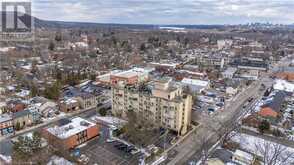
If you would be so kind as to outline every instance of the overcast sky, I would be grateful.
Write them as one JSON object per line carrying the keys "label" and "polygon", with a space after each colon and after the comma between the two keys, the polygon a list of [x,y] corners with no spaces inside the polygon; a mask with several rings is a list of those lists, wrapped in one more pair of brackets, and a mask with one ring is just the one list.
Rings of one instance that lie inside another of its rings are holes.
{"label": "overcast sky", "polygon": [[142,24],[241,24],[253,22],[264,22],[288,24],[294,23],[294,0],[33,0],[33,11],[34,15],[42,19],[66,21],[94,22],[103,23],[119,23]]}

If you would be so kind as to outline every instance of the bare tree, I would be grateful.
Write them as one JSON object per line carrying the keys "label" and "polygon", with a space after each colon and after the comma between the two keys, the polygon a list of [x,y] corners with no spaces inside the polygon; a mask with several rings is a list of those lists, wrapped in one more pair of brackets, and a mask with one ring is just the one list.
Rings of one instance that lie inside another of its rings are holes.
{"label": "bare tree", "polygon": [[[210,141],[209,137],[203,136],[201,136],[200,139],[198,139],[200,142],[200,153],[198,153],[202,156],[201,157],[200,159],[201,165],[205,165],[205,163],[209,157],[209,148],[210,150],[209,145],[210,147],[209,139]],[[195,138],[197,137],[195,136],[194,136]]]}
{"label": "bare tree", "polygon": [[262,158],[263,163],[267,165],[277,165],[294,164],[294,152],[289,151],[287,147],[283,145],[277,143],[273,143],[265,140],[264,139],[262,143],[259,143],[261,142],[255,143],[255,147],[256,155],[260,155]]}

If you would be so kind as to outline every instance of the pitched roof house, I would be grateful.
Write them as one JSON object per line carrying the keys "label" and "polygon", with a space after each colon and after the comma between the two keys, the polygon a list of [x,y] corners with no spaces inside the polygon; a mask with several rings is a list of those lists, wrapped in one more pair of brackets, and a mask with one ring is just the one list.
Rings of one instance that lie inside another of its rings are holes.
{"label": "pitched roof house", "polygon": [[261,110],[257,113],[262,117],[268,118],[272,118],[276,119],[280,114],[282,109],[282,105],[285,100],[287,93],[282,91],[278,91],[269,102],[262,106]]}

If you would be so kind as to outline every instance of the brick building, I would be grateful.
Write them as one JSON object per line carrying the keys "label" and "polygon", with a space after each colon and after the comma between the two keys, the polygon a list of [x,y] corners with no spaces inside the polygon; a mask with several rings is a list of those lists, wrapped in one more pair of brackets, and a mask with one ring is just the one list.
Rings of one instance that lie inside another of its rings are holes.
{"label": "brick building", "polygon": [[2,114],[1,116],[0,114],[0,136],[3,136],[14,132],[13,125],[12,117],[10,115],[6,114]]}
{"label": "brick building", "polygon": [[47,128],[43,131],[44,136],[46,137],[49,143],[55,146],[61,147],[63,149],[71,149],[99,135],[99,127],[94,123],[79,117],[69,120],[63,120],[60,124],[53,127]]}

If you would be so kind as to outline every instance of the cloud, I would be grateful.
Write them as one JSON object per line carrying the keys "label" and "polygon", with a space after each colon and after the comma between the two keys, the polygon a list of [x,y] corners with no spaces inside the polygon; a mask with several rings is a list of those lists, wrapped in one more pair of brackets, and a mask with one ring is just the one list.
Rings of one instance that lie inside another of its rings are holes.
{"label": "cloud", "polygon": [[284,23],[294,23],[294,0],[33,0],[33,13],[38,17],[51,20],[75,21],[90,22],[115,23],[137,23],[160,24],[235,24],[251,22],[261,22]]}

